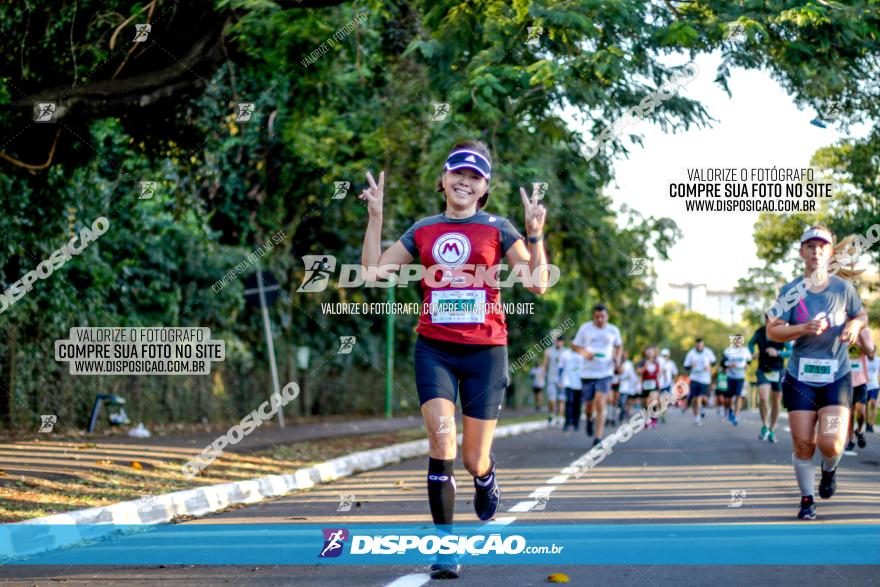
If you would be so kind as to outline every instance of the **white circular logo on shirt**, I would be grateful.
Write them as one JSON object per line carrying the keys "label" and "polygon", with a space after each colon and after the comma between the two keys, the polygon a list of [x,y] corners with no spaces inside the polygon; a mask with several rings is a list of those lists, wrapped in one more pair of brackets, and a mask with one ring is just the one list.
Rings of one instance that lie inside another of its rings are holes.
{"label": "white circular logo on shirt", "polygon": [[450,269],[456,268],[464,264],[470,256],[471,248],[470,242],[466,236],[460,233],[447,233],[438,238],[433,245],[432,252],[433,257],[437,263]]}

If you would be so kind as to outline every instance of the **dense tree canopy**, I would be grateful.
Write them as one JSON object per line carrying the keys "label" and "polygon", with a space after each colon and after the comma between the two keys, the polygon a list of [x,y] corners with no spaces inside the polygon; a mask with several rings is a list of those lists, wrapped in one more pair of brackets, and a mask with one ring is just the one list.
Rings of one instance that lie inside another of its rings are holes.
{"label": "dense tree canopy", "polygon": [[[348,263],[358,259],[367,214],[355,197],[368,170],[387,170],[385,238],[395,239],[417,218],[436,212],[441,202],[433,187],[445,154],[457,138],[485,139],[496,160],[489,209],[522,225],[516,187],[547,181],[548,249],[551,261],[565,268],[562,282],[539,302],[535,317],[511,317],[511,356],[515,356],[567,317],[583,318],[588,305],[603,299],[635,329],[647,321],[652,279],[629,276],[631,257],[664,258],[679,234],[674,220],[616,211],[602,190],[611,178],[611,160],[640,142],[628,133],[591,159],[584,156],[587,142],[678,72],[696,52],[720,50],[725,58],[717,80],[724,85],[732,67],[767,68],[799,104],[822,110],[837,102],[842,123],[877,119],[878,2],[627,1],[400,1],[220,0],[128,2],[111,0],[70,0],[58,3],[3,3],[0,10],[0,211],[2,288],[8,287],[62,244],[66,234],[104,215],[112,228],[79,257],[0,314],[0,330],[9,343],[0,348],[0,403],[16,423],[48,409],[80,419],[95,390],[128,390],[144,417],[197,418],[237,414],[267,389],[259,316],[244,305],[240,280],[215,294],[210,285],[283,227],[288,240],[264,260],[287,292],[273,312],[283,377],[296,378],[293,347],[308,344],[316,356],[306,376],[325,398],[324,408],[375,411],[384,367],[384,325],[381,319],[323,315],[320,302],[384,300],[384,291],[329,289],[320,295],[296,293],[303,276],[302,255],[331,254]],[[70,377],[53,359],[53,342],[74,325],[208,325],[226,339],[231,356],[211,379]],[[868,139],[827,153],[822,163],[849,175],[859,192],[877,194],[876,127]],[[671,132],[711,121],[700,104],[674,94],[651,111],[647,118]],[[408,357],[414,317],[397,320],[398,352]],[[36,102],[57,102],[54,124],[33,121]],[[357,334],[357,353],[335,356],[338,335]],[[400,369],[397,401],[413,406],[414,390]],[[448,121],[431,121],[434,102],[449,103]],[[250,122],[236,122],[239,102],[255,104]],[[153,199],[139,199],[142,180],[159,182]],[[332,199],[337,180],[352,183],[346,199]],[[729,38],[731,23],[742,23],[745,39]],[[526,291],[504,292],[510,302],[533,297]],[[134,42],[141,24],[151,25],[145,40]],[[407,302],[417,299],[412,287],[397,294]]]}

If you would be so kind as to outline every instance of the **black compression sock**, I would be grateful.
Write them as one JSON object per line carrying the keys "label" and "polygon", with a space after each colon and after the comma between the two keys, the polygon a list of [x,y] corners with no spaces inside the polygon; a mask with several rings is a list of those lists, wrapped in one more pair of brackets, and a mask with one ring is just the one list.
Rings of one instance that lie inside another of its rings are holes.
{"label": "black compression sock", "polygon": [[454,459],[448,460],[429,458],[429,466],[427,482],[429,505],[434,523],[438,525],[451,525],[453,520],[454,507],[456,488],[454,477]]}

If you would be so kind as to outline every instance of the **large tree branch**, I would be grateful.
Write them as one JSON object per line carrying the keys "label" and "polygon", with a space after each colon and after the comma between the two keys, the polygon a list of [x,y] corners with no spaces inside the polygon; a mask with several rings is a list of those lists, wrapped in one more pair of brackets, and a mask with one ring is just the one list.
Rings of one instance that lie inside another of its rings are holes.
{"label": "large tree branch", "polygon": [[[150,106],[166,98],[170,98],[182,91],[203,84],[199,77],[209,77],[222,61],[222,51],[220,44],[220,26],[200,37],[181,60],[160,70],[122,79],[99,81],[72,89],[66,86],[59,86],[41,91],[14,102],[10,106],[15,109],[30,110],[35,102],[57,102],[55,117],[58,121],[71,116],[110,116],[122,114],[129,108]],[[201,75],[194,75],[195,71],[200,71]]]}

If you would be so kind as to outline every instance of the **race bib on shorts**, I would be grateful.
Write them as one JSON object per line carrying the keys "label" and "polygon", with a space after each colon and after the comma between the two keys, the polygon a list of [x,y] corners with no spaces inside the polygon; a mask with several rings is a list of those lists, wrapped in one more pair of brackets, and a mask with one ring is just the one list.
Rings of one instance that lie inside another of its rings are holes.
{"label": "race bib on shorts", "polygon": [[778,383],[780,380],[780,371],[769,371],[764,373],[764,378],[769,382],[774,383]]}
{"label": "race bib on shorts", "polygon": [[799,362],[798,377],[799,381],[815,383],[830,383],[834,381],[834,376],[837,366],[837,361],[828,359],[821,359],[801,358]]}
{"label": "race bib on shorts", "polygon": [[642,389],[645,391],[652,391],[657,389],[657,381],[655,380],[646,380],[642,382]]}
{"label": "race bib on shorts", "polygon": [[481,324],[485,323],[486,305],[486,290],[436,290],[431,292],[431,321],[436,324],[453,323],[474,323]]}

